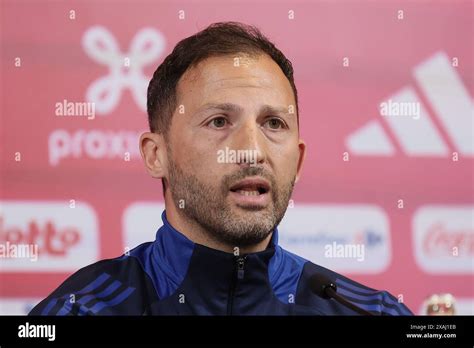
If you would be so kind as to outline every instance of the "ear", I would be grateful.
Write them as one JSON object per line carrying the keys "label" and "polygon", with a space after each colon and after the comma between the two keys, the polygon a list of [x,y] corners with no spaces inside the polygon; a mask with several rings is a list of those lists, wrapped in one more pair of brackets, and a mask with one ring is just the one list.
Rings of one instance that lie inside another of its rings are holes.
{"label": "ear", "polygon": [[298,142],[299,157],[298,162],[297,171],[295,181],[295,183],[299,181],[300,175],[302,170],[303,164],[306,154],[306,146],[305,142],[301,139],[299,139]]}
{"label": "ear", "polygon": [[166,147],[163,135],[155,133],[147,132],[141,135],[139,143],[140,151],[143,160],[146,168],[149,174],[154,178],[163,178],[167,176],[167,154]]}

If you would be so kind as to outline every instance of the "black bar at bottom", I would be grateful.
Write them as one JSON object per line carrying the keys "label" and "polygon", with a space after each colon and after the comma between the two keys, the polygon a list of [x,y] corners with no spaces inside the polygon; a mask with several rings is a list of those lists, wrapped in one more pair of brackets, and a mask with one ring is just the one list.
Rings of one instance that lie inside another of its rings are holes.
{"label": "black bar at bottom", "polygon": [[[265,317],[173,317],[168,316],[152,317],[43,317],[4,316],[0,318],[0,346],[4,348],[13,345],[40,345],[97,343],[102,344],[134,344],[132,345],[164,343],[170,344],[183,343],[246,343],[315,344],[319,343],[332,344],[378,344],[385,343],[394,344],[433,345],[440,344],[474,346],[474,316],[456,316],[434,317],[423,316],[405,317]],[[44,337],[30,337],[40,335]]]}

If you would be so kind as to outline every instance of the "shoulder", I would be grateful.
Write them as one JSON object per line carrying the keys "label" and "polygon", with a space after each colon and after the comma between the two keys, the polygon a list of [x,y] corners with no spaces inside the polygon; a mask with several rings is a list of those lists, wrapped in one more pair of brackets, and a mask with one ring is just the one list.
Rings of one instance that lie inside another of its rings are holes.
{"label": "shoulder", "polygon": [[[116,258],[103,260],[87,266],[79,270],[68,278],[54,291],[46,298],[33,308],[29,315],[106,315],[135,314],[139,315],[146,311],[146,305],[143,301],[144,293],[148,298],[148,302],[158,299],[150,298],[157,295],[153,289],[153,285],[147,274],[143,270],[141,263],[136,257],[131,257],[127,254]],[[135,249],[146,249],[148,243],[144,243]]]}
{"label": "shoulder", "polygon": [[337,293],[356,305],[376,315],[391,315],[395,316],[404,315],[414,315],[411,311],[393,295],[387,291],[374,289],[353,280],[341,274],[321,266],[308,261],[304,266],[301,277],[299,287],[309,287],[308,281],[311,276],[315,274],[321,274],[332,280],[337,286]]}
{"label": "shoulder", "polygon": [[322,300],[311,291],[309,284],[309,279],[315,274],[321,274],[327,277],[337,284],[337,292],[351,302],[360,307],[378,315],[414,315],[409,309],[395,297],[386,290],[377,290],[357,282],[343,275],[312,262],[281,248],[275,254],[276,258],[274,268],[279,271],[271,273],[271,281],[276,295],[282,297],[290,292],[296,294],[296,299],[300,304],[313,307],[316,305],[328,314],[338,315],[353,314],[351,310],[346,309],[333,301]]}

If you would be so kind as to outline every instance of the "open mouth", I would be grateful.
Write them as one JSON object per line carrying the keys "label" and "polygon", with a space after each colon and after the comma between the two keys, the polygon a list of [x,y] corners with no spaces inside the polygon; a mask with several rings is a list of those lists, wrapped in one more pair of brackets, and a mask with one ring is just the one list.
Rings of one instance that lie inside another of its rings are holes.
{"label": "open mouth", "polygon": [[270,188],[269,184],[265,180],[261,179],[245,179],[233,185],[230,189],[230,191],[237,193],[244,196],[258,196],[263,195],[269,192]]}

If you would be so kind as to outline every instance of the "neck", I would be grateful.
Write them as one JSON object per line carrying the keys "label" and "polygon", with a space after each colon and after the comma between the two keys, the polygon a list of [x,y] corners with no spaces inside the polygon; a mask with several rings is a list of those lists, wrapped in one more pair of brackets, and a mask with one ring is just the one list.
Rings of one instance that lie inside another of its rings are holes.
{"label": "neck", "polygon": [[[213,249],[223,251],[229,253],[233,253],[234,251],[235,245],[230,245],[219,241],[213,238],[199,225],[190,221],[179,214],[176,207],[173,202],[171,197],[168,197],[168,191],[165,198],[166,216],[167,220],[175,229],[179,231],[194,243],[200,244]],[[270,233],[264,240],[256,244],[245,247],[239,247],[239,252],[245,254],[259,252],[266,249],[271,239],[273,233]]]}

